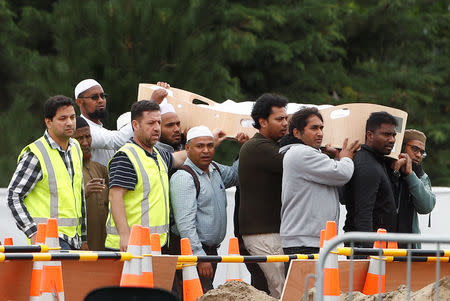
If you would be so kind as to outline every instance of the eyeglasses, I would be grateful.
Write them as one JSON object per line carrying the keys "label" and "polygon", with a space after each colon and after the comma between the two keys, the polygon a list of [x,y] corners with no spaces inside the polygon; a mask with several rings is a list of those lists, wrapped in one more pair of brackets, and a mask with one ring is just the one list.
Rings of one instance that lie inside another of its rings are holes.
{"label": "eyeglasses", "polygon": [[88,98],[92,99],[96,101],[100,99],[99,98],[105,99],[105,101],[108,95],[105,93],[99,93],[101,94],[96,94],[89,96],[83,96],[85,97],[80,96],[77,98]]}
{"label": "eyeglasses", "polygon": [[427,156],[427,152],[426,154],[425,150],[421,149],[418,147],[414,145],[409,144],[405,144],[408,145],[415,154],[420,153],[423,159],[425,159]]}

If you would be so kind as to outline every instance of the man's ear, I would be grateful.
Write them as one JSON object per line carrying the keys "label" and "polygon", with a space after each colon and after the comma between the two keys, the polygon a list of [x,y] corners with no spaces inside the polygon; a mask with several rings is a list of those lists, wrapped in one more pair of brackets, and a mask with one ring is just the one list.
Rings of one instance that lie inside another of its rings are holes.
{"label": "man's ear", "polygon": [[137,120],[132,120],[132,123],[131,121],[133,131],[136,130],[139,123]]}
{"label": "man's ear", "polygon": [[371,131],[367,131],[366,134],[365,139],[366,141],[364,142],[368,143],[373,141],[373,139],[374,133]]}
{"label": "man's ear", "polygon": [[82,99],[80,98],[76,98],[75,102],[76,102],[79,107],[81,107]]}
{"label": "man's ear", "polygon": [[51,125],[52,120],[48,118],[45,118],[44,121],[46,125],[47,129],[49,129]]}
{"label": "man's ear", "polygon": [[293,129],[293,134],[296,138],[301,140],[301,136],[302,138],[301,134],[300,130],[299,130],[296,128]]}
{"label": "man's ear", "polygon": [[258,121],[261,126],[261,128],[263,128],[267,127],[268,122],[267,119],[261,118],[260,117]]}

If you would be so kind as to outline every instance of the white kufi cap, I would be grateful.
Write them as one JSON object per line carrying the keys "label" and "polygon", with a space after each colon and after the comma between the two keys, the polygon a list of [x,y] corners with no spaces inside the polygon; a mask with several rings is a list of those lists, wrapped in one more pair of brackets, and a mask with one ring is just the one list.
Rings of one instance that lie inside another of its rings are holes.
{"label": "white kufi cap", "polygon": [[96,80],[92,79],[86,79],[80,82],[79,82],[75,88],[75,99],[77,99],[80,94],[89,89],[95,86],[101,86]]}
{"label": "white kufi cap", "polygon": [[163,115],[167,113],[176,113],[176,112],[172,104],[168,103],[162,103],[164,104],[160,104],[160,111],[161,115]]}
{"label": "white kufi cap", "polygon": [[208,127],[204,126],[197,126],[192,128],[188,131],[186,141],[190,141],[192,139],[199,137],[210,137],[214,138],[213,134],[212,133]]}

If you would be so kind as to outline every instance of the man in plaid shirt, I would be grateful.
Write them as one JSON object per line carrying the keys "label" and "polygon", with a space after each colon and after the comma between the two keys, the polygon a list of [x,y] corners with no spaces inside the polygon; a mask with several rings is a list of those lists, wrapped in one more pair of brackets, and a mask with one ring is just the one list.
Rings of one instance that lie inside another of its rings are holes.
{"label": "man in plaid shirt", "polygon": [[58,228],[60,244],[62,249],[87,249],[85,201],[83,187],[82,162],[82,153],[78,142],[74,139],[70,138],[74,133],[76,125],[74,105],[71,99],[61,95],[48,98],[44,106],[45,122],[47,129],[42,137],[25,147],[18,158],[18,165],[8,187],[8,205],[16,221],[17,226],[30,240],[34,245],[37,229],[37,223],[45,223],[48,218],[56,218],[58,222]]}

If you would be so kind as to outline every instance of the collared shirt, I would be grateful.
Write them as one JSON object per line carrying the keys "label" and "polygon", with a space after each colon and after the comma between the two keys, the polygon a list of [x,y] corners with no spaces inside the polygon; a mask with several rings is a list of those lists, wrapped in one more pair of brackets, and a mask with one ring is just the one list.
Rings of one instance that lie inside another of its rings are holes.
{"label": "collared shirt", "polygon": [[174,214],[177,230],[182,238],[189,237],[192,247],[193,253],[197,255],[206,255],[201,245],[214,246],[221,244],[226,234],[227,216],[226,208],[227,204],[226,193],[225,189],[238,184],[238,160],[232,166],[228,166],[217,164],[220,169],[221,174],[211,163],[209,167],[209,175],[196,166],[188,157],[184,164],[192,168],[198,177],[200,185],[200,192],[197,200],[196,195],[196,189],[192,175],[183,170],[179,170],[171,177],[170,184],[170,190],[171,202]]}
{"label": "collared shirt", "polygon": [[[27,237],[33,236],[37,230],[37,226],[23,202],[25,198],[33,189],[38,182],[44,178],[38,158],[29,150],[24,152],[15,171],[8,187],[8,205],[16,221],[18,228],[24,232]],[[43,136],[53,149],[57,149],[63,161],[72,180],[74,173],[78,172],[82,173],[82,170],[78,171],[73,171],[73,163],[71,157],[71,150],[73,146],[73,139],[70,137],[67,151],[64,151],[50,136],[46,130]],[[64,234],[59,233],[59,237],[65,240],[72,246],[79,249],[81,246],[81,242],[87,241],[86,230],[86,220],[85,201],[83,185],[81,191],[82,199],[81,215],[82,213],[81,238],[76,233],[75,237],[71,238]]]}
{"label": "collared shirt", "polygon": [[117,150],[127,142],[133,136],[133,132],[132,127],[130,123],[123,127],[119,130],[109,130],[103,127],[103,124],[98,124],[90,120],[83,115],[80,116],[85,119],[89,125],[92,138],[91,149],[91,153],[92,155],[91,160],[99,163],[106,166],[108,162],[113,156]]}

